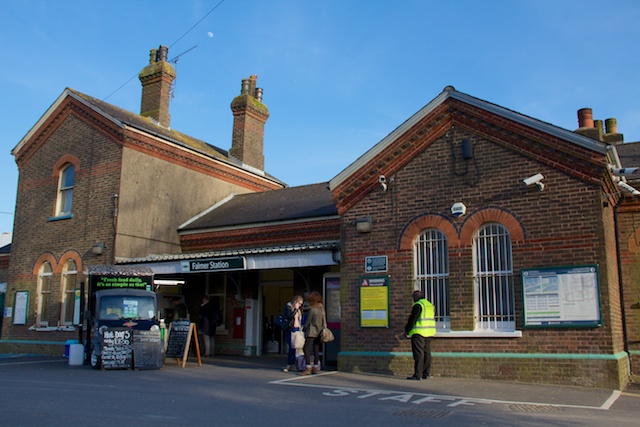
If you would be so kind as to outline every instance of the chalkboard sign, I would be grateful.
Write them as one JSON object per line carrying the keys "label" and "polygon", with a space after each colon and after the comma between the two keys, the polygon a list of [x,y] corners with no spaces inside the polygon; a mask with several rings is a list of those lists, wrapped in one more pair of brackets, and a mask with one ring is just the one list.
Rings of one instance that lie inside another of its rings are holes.
{"label": "chalkboard sign", "polygon": [[132,349],[133,331],[127,328],[107,328],[104,332],[102,338],[102,366],[106,369],[129,369],[132,365]]}
{"label": "chalkboard sign", "polygon": [[190,320],[176,320],[171,323],[167,348],[166,353],[166,357],[183,359],[185,348],[187,347],[191,325]]}
{"label": "chalkboard sign", "polygon": [[133,334],[133,353],[134,369],[158,369],[163,366],[162,353],[163,343],[162,343],[160,331],[139,330],[135,330]]}

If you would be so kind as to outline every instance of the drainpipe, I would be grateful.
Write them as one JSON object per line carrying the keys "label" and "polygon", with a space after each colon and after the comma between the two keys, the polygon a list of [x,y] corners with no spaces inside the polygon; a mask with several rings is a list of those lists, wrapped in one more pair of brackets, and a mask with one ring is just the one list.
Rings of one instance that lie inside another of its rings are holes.
{"label": "drainpipe", "polygon": [[620,244],[619,233],[619,227],[618,210],[619,202],[614,207],[614,223],[615,239],[617,260],[618,278],[621,312],[623,342],[624,350],[627,354],[629,363],[629,375],[632,371],[632,359],[629,351],[629,347],[627,331],[626,312],[625,308],[624,291],[622,276],[622,268]]}

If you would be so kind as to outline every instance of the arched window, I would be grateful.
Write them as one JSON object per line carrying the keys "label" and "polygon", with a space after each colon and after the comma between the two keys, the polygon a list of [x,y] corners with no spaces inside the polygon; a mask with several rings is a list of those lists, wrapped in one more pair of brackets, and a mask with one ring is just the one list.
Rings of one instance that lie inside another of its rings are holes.
{"label": "arched window", "polygon": [[53,274],[51,263],[45,261],[40,268],[38,275],[37,296],[36,319],[37,326],[49,326],[50,302]]}
{"label": "arched window", "polygon": [[450,330],[449,283],[449,266],[448,243],[445,234],[436,229],[426,229],[418,236],[414,242],[414,288],[422,291],[427,299],[435,306],[437,330]]}
{"label": "arched window", "polygon": [[508,231],[503,225],[496,223],[486,223],[475,234],[473,240],[473,252],[475,299],[475,330],[515,331],[515,318],[513,281],[511,236]]}
{"label": "arched window", "polygon": [[72,211],[72,207],[73,189],[75,177],[75,166],[72,164],[68,164],[60,170],[59,178],[58,193],[56,213],[56,216],[64,216],[71,215]]}
{"label": "arched window", "polygon": [[75,292],[77,277],[77,268],[76,263],[73,259],[69,259],[65,265],[62,274],[61,283],[62,287],[61,298],[62,298],[61,305],[61,316],[60,323],[63,325],[73,325],[75,302]]}

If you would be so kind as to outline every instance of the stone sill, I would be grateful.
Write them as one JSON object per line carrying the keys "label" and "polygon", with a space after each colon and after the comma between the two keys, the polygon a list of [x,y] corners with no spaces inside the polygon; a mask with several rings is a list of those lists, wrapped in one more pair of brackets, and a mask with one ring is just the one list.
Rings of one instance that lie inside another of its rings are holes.
{"label": "stone sill", "polygon": [[454,331],[437,331],[435,338],[522,338],[522,331]]}

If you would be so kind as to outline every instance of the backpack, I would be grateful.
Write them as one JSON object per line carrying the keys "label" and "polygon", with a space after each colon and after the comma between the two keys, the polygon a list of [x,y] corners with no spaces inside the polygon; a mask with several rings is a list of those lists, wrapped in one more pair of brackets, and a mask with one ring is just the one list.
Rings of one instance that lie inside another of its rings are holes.
{"label": "backpack", "polygon": [[290,303],[287,303],[284,308],[283,312],[278,314],[275,318],[274,322],[276,326],[283,330],[287,330],[293,326],[293,316],[289,317],[288,315],[291,311]]}

